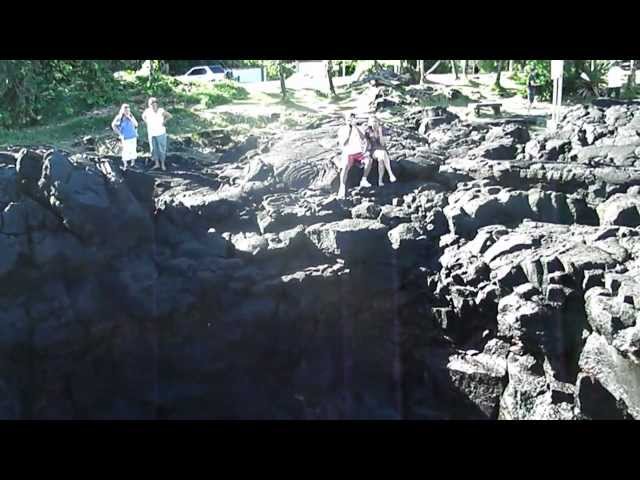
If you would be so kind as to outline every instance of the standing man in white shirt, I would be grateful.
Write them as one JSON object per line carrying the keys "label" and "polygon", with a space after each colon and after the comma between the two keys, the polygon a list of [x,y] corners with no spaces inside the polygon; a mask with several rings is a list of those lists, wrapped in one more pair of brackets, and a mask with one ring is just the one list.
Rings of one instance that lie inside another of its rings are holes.
{"label": "standing man in white shirt", "polygon": [[367,140],[356,124],[355,114],[351,113],[345,115],[345,123],[338,132],[338,141],[339,145],[342,149],[341,162],[340,185],[338,194],[338,198],[345,198],[346,194],[346,184],[349,171],[353,165],[357,163],[365,167],[365,170],[360,185],[370,188],[371,184],[367,180],[367,176],[371,168],[371,161],[367,162],[366,149]]}
{"label": "standing man in white shirt", "polygon": [[155,163],[152,168],[162,168],[162,170],[166,170],[165,162],[167,150],[167,136],[165,122],[173,117],[165,110],[158,107],[158,101],[154,96],[148,99],[148,107],[143,114],[142,117],[147,126],[151,155]]}

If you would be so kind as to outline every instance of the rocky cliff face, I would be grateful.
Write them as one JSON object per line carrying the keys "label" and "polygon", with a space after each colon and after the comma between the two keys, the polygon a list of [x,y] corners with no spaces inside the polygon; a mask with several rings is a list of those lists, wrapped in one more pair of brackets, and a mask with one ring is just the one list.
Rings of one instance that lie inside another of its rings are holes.
{"label": "rocky cliff face", "polygon": [[[0,157],[0,418],[258,418],[523,419],[640,418],[640,326],[638,322],[640,257],[640,107],[633,105],[574,107],[567,112],[555,134],[532,135],[522,123],[472,124],[439,112],[436,123],[407,115],[392,126],[390,151],[399,182],[379,188],[353,187],[347,200],[337,200],[337,152],[320,142],[336,133],[335,120],[268,138],[250,137],[244,142],[207,155],[185,146],[170,155],[171,172],[120,171],[118,159],[91,151],[73,156],[57,150],[7,149]],[[354,169],[350,182],[356,186],[362,170]]]}

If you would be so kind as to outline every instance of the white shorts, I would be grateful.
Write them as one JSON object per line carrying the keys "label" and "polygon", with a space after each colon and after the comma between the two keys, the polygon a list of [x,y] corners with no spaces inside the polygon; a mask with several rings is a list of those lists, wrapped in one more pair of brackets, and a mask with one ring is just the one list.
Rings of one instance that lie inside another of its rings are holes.
{"label": "white shorts", "polygon": [[122,141],[122,161],[128,161],[135,160],[137,157],[137,138],[133,138],[131,139],[127,139]]}

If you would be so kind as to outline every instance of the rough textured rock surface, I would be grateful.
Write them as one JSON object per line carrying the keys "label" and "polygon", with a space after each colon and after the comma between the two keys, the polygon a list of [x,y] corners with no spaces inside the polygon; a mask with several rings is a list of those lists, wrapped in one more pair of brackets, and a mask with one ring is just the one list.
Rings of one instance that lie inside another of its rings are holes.
{"label": "rough textured rock surface", "polygon": [[338,200],[335,138],[339,120],[319,118],[311,128],[247,138],[235,143],[216,131],[198,141],[173,142],[169,172],[121,171],[117,157],[100,153],[101,143],[82,139],[80,155],[42,148],[7,148],[0,156],[0,417],[10,419],[113,418],[332,419],[348,418],[429,419],[640,419],[640,156],[640,106],[629,104],[575,106],[566,111],[554,133],[532,133],[522,123],[471,124],[442,109],[418,109],[414,100],[433,93],[426,87],[398,88],[407,78],[381,74],[366,78],[374,108],[385,111],[394,105],[412,106],[404,113],[391,113],[389,152],[399,181],[382,187],[358,187],[362,170],[352,169],[348,199]]}

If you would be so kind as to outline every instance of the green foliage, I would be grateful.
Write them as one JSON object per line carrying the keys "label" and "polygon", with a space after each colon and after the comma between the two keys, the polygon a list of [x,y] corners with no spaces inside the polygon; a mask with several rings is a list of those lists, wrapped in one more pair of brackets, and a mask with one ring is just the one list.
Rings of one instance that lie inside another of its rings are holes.
{"label": "green foliage", "polygon": [[126,71],[121,73],[118,77],[121,81],[119,94],[127,96],[144,96],[148,97],[152,96],[159,97],[163,97],[171,95],[181,86],[181,82],[174,78],[157,72],[151,79],[147,76],[137,75],[131,71]]}
{"label": "green foliage", "polygon": [[581,72],[576,72],[570,78],[565,80],[569,80],[569,87],[567,91],[574,92],[581,97],[596,97],[601,95],[607,86],[607,76],[609,65],[604,62],[599,62],[595,64],[595,68],[591,70],[591,66],[584,65]]}
{"label": "green foliage", "polygon": [[242,87],[237,83],[232,81],[224,81],[211,84],[192,84],[180,85],[175,94],[176,98],[183,101],[188,104],[194,104],[198,103],[207,108],[229,103],[235,100],[243,100],[249,97],[247,90]]}
{"label": "green foliage", "polygon": [[[209,107],[248,97],[247,91],[234,82],[220,82],[215,84],[191,86],[182,84],[174,78],[162,73],[165,62],[153,59],[147,66],[151,66],[152,75],[143,75],[135,72],[143,65],[144,61],[90,60],[9,60],[0,62],[0,102],[3,107],[0,111],[0,128],[5,129],[23,128],[51,121],[58,121],[101,108],[117,106],[121,103],[139,101],[141,106],[152,96],[194,104],[199,103]],[[131,67],[114,75],[113,71],[123,67]]]}
{"label": "green foliage", "polygon": [[0,101],[4,107],[0,121],[0,127],[7,128],[32,125],[43,119],[58,118],[68,116],[113,102],[117,99],[120,92],[119,83],[115,80],[109,67],[111,61],[75,60],[70,61],[54,60],[10,60],[0,62]]}
{"label": "green foliage", "polygon": [[295,72],[295,67],[293,62],[286,60],[264,60],[263,63],[265,67],[266,79],[267,81],[276,80],[280,79],[280,74],[279,67],[281,61],[283,64],[285,78],[289,76]]}
{"label": "green foliage", "polygon": [[627,84],[622,90],[621,94],[621,98],[627,100],[632,100],[637,99],[640,95],[640,87],[636,85],[629,85]]}
{"label": "green foliage", "polygon": [[339,71],[342,74],[342,68],[344,64],[345,75],[348,76],[352,75],[355,72],[358,60],[334,60],[333,62],[335,69],[337,75]]}
{"label": "green foliage", "polygon": [[35,102],[39,86],[38,71],[40,62],[8,60],[0,62],[0,102],[2,106],[0,113],[0,127],[28,125],[38,118]]}
{"label": "green foliage", "polygon": [[478,60],[478,66],[480,70],[481,73],[492,73],[497,72],[497,65],[498,61],[496,60]]}

